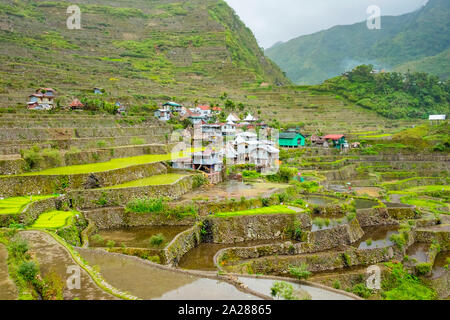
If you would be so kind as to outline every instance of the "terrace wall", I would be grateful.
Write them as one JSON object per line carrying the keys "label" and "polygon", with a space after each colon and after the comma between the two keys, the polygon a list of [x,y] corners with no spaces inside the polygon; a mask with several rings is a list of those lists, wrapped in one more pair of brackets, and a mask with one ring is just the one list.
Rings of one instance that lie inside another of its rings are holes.
{"label": "terrace wall", "polygon": [[207,217],[206,222],[209,226],[209,232],[212,238],[211,242],[216,243],[230,244],[235,243],[254,240],[263,240],[282,239],[288,228],[292,227],[295,221],[299,222],[302,229],[310,229],[311,225],[311,218],[306,214],[277,214],[265,215],[243,216],[238,216],[225,218],[217,217]]}
{"label": "terrace wall", "polygon": [[[171,184],[163,185],[155,185],[142,187],[138,187],[115,189],[102,189],[80,190],[72,191],[67,194],[67,197],[74,207],[84,209],[92,209],[106,207],[124,206],[132,199],[148,197],[153,198],[163,197],[172,199],[176,199],[194,188],[194,175],[186,176]],[[132,181],[136,179],[128,179]]]}
{"label": "terrace wall", "polygon": [[140,165],[96,173],[87,174],[65,175],[39,175],[17,176],[6,177],[0,178],[0,196],[7,197],[43,194],[49,194],[66,192],[72,190],[89,188],[90,181],[94,181],[99,184],[99,187],[107,187],[160,174],[166,173],[168,168],[162,163],[151,163]]}

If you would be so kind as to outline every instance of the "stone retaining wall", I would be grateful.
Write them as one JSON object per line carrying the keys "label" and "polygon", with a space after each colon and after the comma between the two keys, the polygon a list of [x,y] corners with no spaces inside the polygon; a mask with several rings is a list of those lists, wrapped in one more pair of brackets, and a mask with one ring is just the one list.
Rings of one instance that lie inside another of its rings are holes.
{"label": "stone retaining wall", "polygon": [[62,193],[66,191],[89,188],[94,184],[98,184],[99,187],[107,187],[160,174],[166,173],[168,168],[162,163],[151,163],[140,165],[96,173],[71,175],[39,175],[17,176],[6,177],[0,178],[0,196],[7,197],[42,194]]}
{"label": "stone retaining wall", "polygon": [[396,225],[400,224],[394,219],[390,215],[387,208],[371,208],[367,209],[361,209],[357,210],[357,219],[361,227],[383,226],[388,225]]}
{"label": "stone retaining wall", "polygon": [[171,184],[165,185],[158,185],[139,187],[116,189],[96,189],[72,191],[67,194],[67,198],[71,201],[73,206],[82,209],[92,209],[104,207],[110,207],[123,206],[133,199],[146,197],[155,198],[162,197],[176,199],[194,188],[194,175],[186,176]]}
{"label": "stone retaining wall", "polygon": [[176,236],[168,246],[163,250],[164,262],[167,265],[174,267],[176,267],[183,256],[189,251],[196,247],[201,242],[202,234],[202,223],[198,223],[191,228],[183,232]]}
{"label": "stone retaining wall", "polygon": [[299,214],[281,214],[265,215],[245,216],[227,217],[229,218],[209,217],[206,220],[210,227],[210,231],[212,238],[212,242],[217,243],[229,244],[254,240],[263,240],[282,239],[288,229],[293,226],[295,221],[298,221],[302,230],[310,229],[311,225],[311,219],[308,214],[301,213]]}
{"label": "stone retaining wall", "polygon": [[163,216],[157,215],[153,213],[137,213],[125,212],[125,208],[121,207],[109,207],[107,208],[103,208],[86,211],[83,212],[86,217],[100,230],[109,229],[113,229],[127,227],[159,226],[186,226],[193,225],[196,221],[194,217],[188,217],[180,220],[175,218],[169,219]]}
{"label": "stone retaining wall", "polygon": [[287,256],[271,256],[247,261],[232,265],[225,264],[223,267],[227,272],[257,274],[284,275],[289,274],[289,266],[299,266],[306,263],[310,272],[315,272],[328,271],[342,269],[346,267],[370,265],[391,260],[394,256],[394,252],[392,247],[360,250],[350,247],[345,250],[337,251],[329,251],[317,253]]}

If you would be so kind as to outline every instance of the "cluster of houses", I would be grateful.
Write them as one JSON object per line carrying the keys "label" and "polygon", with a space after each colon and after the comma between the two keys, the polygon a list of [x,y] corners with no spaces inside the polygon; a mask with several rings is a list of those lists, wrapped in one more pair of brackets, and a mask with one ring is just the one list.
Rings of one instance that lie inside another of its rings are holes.
{"label": "cluster of houses", "polygon": [[200,170],[208,174],[211,182],[216,183],[222,181],[221,173],[223,169],[225,159],[227,165],[235,165],[252,164],[261,172],[268,172],[279,165],[279,150],[276,146],[276,142],[259,137],[255,132],[238,130],[231,136],[222,134],[222,130],[220,126],[206,125],[197,124],[194,128],[194,146],[201,146],[203,142],[207,142],[211,144],[202,151],[193,152],[190,156],[173,161],[173,167],[179,169],[189,169]]}
{"label": "cluster of houses", "polygon": [[[54,108],[54,100],[56,97],[56,90],[49,88],[39,88],[34,93],[29,96],[29,100],[27,103],[27,108],[30,110],[50,110]],[[80,100],[75,98],[68,106],[70,110],[82,110],[86,107]],[[126,112],[126,106],[122,105],[120,102],[116,102],[115,104],[118,113],[122,114]],[[94,88],[93,92],[97,95],[103,95],[104,90],[100,88]]]}

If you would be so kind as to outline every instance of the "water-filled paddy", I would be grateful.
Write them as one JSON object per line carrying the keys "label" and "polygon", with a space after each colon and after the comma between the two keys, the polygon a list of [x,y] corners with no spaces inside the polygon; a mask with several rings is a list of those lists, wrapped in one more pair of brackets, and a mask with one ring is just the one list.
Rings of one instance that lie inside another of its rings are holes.
{"label": "water-filled paddy", "polygon": [[289,184],[283,184],[262,182],[248,183],[233,180],[225,182],[212,186],[206,186],[186,194],[180,200],[209,200],[220,201],[226,199],[233,199],[231,198],[239,199],[242,197],[249,198],[266,197],[289,187]]}
{"label": "water-filled paddy", "polygon": [[0,244],[0,300],[13,300],[17,299],[17,291],[13,281],[9,277],[8,269],[7,264],[7,259],[8,253],[6,247],[2,244]]}
{"label": "water-filled paddy", "polygon": [[213,259],[216,253],[222,249],[233,247],[249,247],[261,245],[266,244],[274,244],[278,241],[262,240],[257,240],[255,241],[248,241],[240,243],[234,244],[222,244],[206,243],[202,243],[185,254],[182,258],[179,263],[179,268],[184,269],[207,271],[215,271],[216,268],[214,264]]}
{"label": "water-filled paddy", "polygon": [[191,227],[189,226],[164,226],[162,227],[146,227],[124,228],[108,230],[102,230],[97,233],[101,238],[95,235],[91,236],[89,240],[91,247],[105,247],[108,241],[113,241],[116,247],[124,245],[124,246],[130,248],[146,248],[150,249],[155,248],[150,242],[150,237],[160,234],[164,237],[164,243],[161,247],[166,245],[176,237],[180,233]]}
{"label": "water-filled paddy", "polygon": [[450,267],[444,268],[450,264],[450,255],[450,251],[446,251],[438,254],[435,260],[435,262],[432,271],[432,276],[431,274],[432,279],[436,279],[441,277],[447,273],[447,274],[450,272],[448,268]]}
{"label": "water-filled paddy", "polygon": [[323,206],[327,206],[338,203],[338,199],[336,198],[324,196],[309,196],[302,199],[304,200],[310,204],[313,205]]}
{"label": "water-filled paddy", "polygon": [[259,299],[254,296],[240,291],[228,283],[216,280],[203,278],[178,272],[158,268],[142,260],[120,255],[111,254],[103,251],[84,249],[78,249],[82,257],[92,266],[98,266],[101,274],[106,281],[114,287],[145,300],[156,299],[191,300],[252,300]]}
{"label": "water-filled paddy", "polygon": [[364,232],[363,237],[357,242],[352,245],[362,250],[366,249],[383,248],[393,245],[392,241],[390,239],[391,235],[398,233],[398,226],[381,226],[379,227],[367,227],[363,228]]}
{"label": "water-filled paddy", "polygon": [[[310,296],[312,300],[354,300],[347,296],[341,294],[318,288],[310,286],[304,285],[300,285],[295,283],[291,283],[294,289],[294,290],[299,289],[307,292]],[[271,292],[271,288],[277,280],[248,278],[244,277],[239,277],[239,280],[245,284],[251,289],[260,293],[270,296]]]}
{"label": "water-filled paddy", "polygon": [[354,204],[356,209],[368,209],[373,207],[379,205],[378,201],[366,199],[360,199],[358,198],[354,200]]}
{"label": "water-filled paddy", "polygon": [[408,259],[413,259],[420,263],[427,262],[428,260],[428,251],[430,247],[430,245],[425,243],[415,243],[409,247],[406,252],[406,255],[410,258]]}

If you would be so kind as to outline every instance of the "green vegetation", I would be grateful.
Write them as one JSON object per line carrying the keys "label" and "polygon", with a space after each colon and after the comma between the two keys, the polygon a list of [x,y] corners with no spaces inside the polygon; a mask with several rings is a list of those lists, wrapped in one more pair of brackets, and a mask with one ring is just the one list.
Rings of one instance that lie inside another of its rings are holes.
{"label": "green vegetation", "polygon": [[188,217],[194,217],[198,215],[196,208],[192,205],[169,206],[166,201],[162,198],[137,198],[139,199],[134,199],[127,203],[125,208],[126,212],[129,212],[141,214],[151,213],[157,215],[161,215],[167,218],[171,218],[182,219]]}
{"label": "green vegetation", "polygon": [[[18,176],[50,175],[67,175],[86,174],[120,169],[133,166],[146,164],[167,161],[174,159],[181,158],[182,154],[177,154],[148,155],[134,156],[136,157],[121,158],[113,159],[107,162],[90,164],[69,166],[49,169],[36,172],[22,174]],[[11,176],[1,176],[1,178],[6,178]]]}
{"label": "green vegetation", "polygon": [[247,210],[242,211],[228,212],[221,212],[214,215],[216,217],[221,217],[221,218],[238,216],[253,215],[262,215],[285,214],[294,214],[297,212],[293,210],[284,205],[275,205],[277,206],[272,206],[266,207]]}
{"label": "green vegetation", "polygon": [[41,214],[32,226],[32,228],[41,229],[58,229],[66,226],[70,224],[72,219],[79,212],[73,211],[52,211]]}
{"label": "green vegetation", "polygon": [[166,241],[165,237],[161,234],[156,234],[158,235],[153,235],[149,240],[151,246],[156,247],[161,247]]}
{"label": "green vegetation", "polygon": [[303,263],[298,266],[289,266],[289,271],[290,275],[300,280],[306,280],[313,274],[309,271],[308,270],[309,266],[307,264]]}
{"label": "green vegetation", "polygon": [[441,83],[438,77],[422,73],[408,73],[404,75],[397,73],[390,73],[372,74],[373,66],[362,65],[342,76],[327,80],[322,85],[317,86],[317,90],[332,92],[337,92],[351,101],[365,108],[375,111],[384,117],[392,119],[411,118],[420,118],[425,119],[431,114],[446,114],[450,100],[450,83]]}
{"label": "green vegetation", "polygon": [[285,282],[280,282],[276,281],[273,285],[271,289],[271,295],[276,298],[280,298],[286,300],[298,300],[294,295],[294,290],[292,284]]}
{"label": "green vegetation", "polygon": [[102,189],[116,189],[129,188],[140,187],[160,185],[167,185],[171,184],[188,175],[171,173],[169,174],[157,175],[142,179],[132,181],[118,185],[113,186],[104,188]]}
{"label": "green vegetation", "polygon": [[51,195],[48,196],[33,196],[15,197],[3,199],[0,200],[0,215],[5,214],[18,214],[22,212],[27,205],[33,202],[34,202],[51,198],[56,197],[56,196]]}
{"label": "green vegetation", "polygon": [[384,299],[389,300],[434,300],[436,297],[436,292],[424,285],[420,279],[408,273],[401,263],[386,263],[386,265],[389,269],[389,275],[382,282],[382,288],[383,290],[382,295]]}

